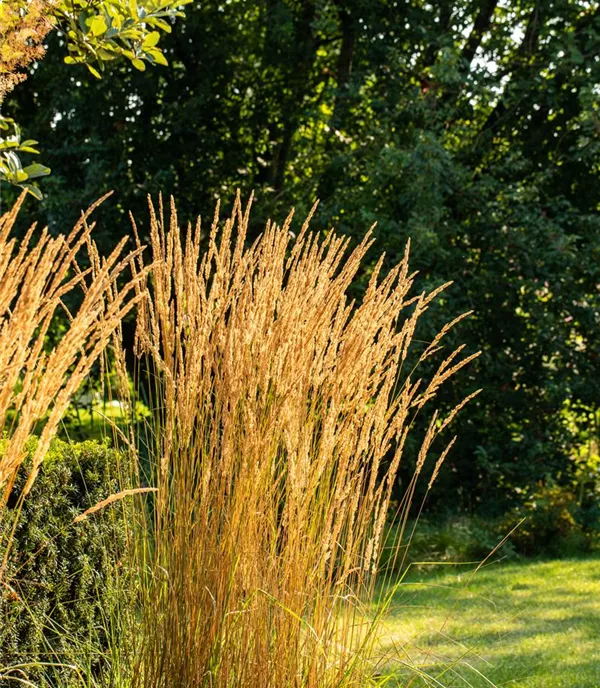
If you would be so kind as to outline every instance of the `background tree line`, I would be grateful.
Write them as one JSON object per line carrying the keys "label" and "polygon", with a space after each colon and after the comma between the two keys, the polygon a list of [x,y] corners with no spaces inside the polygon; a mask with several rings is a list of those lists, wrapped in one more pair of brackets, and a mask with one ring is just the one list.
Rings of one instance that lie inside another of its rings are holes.
{"label": "background tree line", "polygon": [[[140,71],[127,62],[108,64],[102,81],[82,67],[63,68],[62,34],[50,34],[47,56],[4,104],[4,113],[14,116],[27,136],[39,141],[44,162],[53,174],[42,182],[44,201],[28,203],[28,212],[58,231],[70,226],[84,208],[110,188],[117,192],[99,211],[96,239],[106,250],[130,230],[127,212],[146,217],[146,194],[174,194],[183,219],[211,215],[216,195],[232,200],[236,188],[257,193],[256,232],[267,215],[281,219],[294,204],[300,217],[320,198],[315,227],[336,227],[358,239],[376,219],[377,250],[385,249],[390,266],[400,258],[408,236],[412,241],[412,263],[423,287],[455,281],[429,316],[422,340],[463,310],[475,311],[452,336],[449,344],[466,343],[466,353],[482,349],[483,354],[445,395],[448,407],[478,386],[484,389],[463,416],[458,440],[435,490],[441,505],[500,510],[524,488],[548,479],[569,483],[577,470],[577,448],[597,432],[600,368],[600,222],[599,218],[600,74],[600,4],[581,0],[472,0],[429,3],[418,0],[261,0],[194,1],[160,45],[170,67]],[[3,185],[4,201],[16,192]]]}

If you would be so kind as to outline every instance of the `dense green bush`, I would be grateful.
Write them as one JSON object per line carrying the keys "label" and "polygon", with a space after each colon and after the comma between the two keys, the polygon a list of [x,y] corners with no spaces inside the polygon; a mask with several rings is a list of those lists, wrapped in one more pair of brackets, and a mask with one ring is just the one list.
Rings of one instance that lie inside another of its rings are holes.
{"label": "dense green bush", "polygon": [[582,494],[577,494],[575,485],[562,486],[552,482],[538,484],[537,488],[524,493],[522,503],[512,509],[502,522],[505,528],[512,529],[518,522],[523,521],[510,537],[517,552],[527,555],[569,556],[587,552],[597,544],[600,538],[600,507],[597,501],[582,499]]}
{"label": "dense green bush", "polygon": [[[102,671],[102,653],[110,644],[110,605],[115,599],[115,568],[125,547],[127,532],[125,516],[128,505],[126,501],[114,505],[75,525],[73,519],[88,508],[121,489],[129,474],[126,456],[104,444],[88,441],[72,445],[55,439],[31,492],[24,502],[19,516],[15,496],[0,513],[0,556],[5,553],[11,527],[15,527],[13,543],[9,553],[7,573],[3,580],[9,583],[0,587],[0,671],[16,664],[26,664],[25,675],[40,685],[83,685],[77,671],[63,667],[31,667],[34,663],[77,664],[88,678]],[[27,473],[24,469],[12,495],[17,495]],[[34,437],[29,443],[28,452],[32,452],[37,441]]]}
{"label": "dense green bush", "polygon": [[388,527],[386,544],[382,557],[383,569],[398,574],[406,564],[421,566],[425,564],[480,562],[487,558],[502,541],[507,539],[493,556],[493,560],[525,556],[577,556],[600,547],[600,486],[596,464],[577,469],[578,480],[563,486],[551,482],[539,483],[534,489],[521,491],[521,502],[500,518],[494,519],[465,514],[442,514],[408,522],[402,536],[402,543],[396,556],[395,551],[400,531],[397,525]]}
{"label": "dense green bush", "polygon": [[[480,562],[490,555],[502,540],[503,536],[497,522],[491,521],[468,515],[448,515],[436,517],[422,518],[417,522],[409,522],[405,528],[401,546],[395,558],[394,552],[399,533],[398,526],[391,526],[388,530],[386,545],[382,558],[383,570],[393,570],[397,573],[408,563],[418,566],[425,564]],[[495,559],[515,556],[515,550],[510,542],[506,542],[495,555]]]}

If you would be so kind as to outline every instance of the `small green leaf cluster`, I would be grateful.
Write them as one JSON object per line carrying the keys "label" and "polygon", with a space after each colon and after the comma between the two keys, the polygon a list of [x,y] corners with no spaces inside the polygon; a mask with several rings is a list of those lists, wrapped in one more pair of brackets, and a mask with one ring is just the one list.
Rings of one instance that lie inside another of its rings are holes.
{"label": "small green leaf cluster", "polygon": [[127,58],[136,69],[144,71],[147,63],[167,66],[167,60],[158,44],[162,33],[171,33],[170,20],[183,15],[180,8],[192,0],[105,0],[99,1],[77,0],[73,2],[61,2],[53,11],[59,28],[66,33],[68,54],[64,61],[69,64],[84,64],[95,77],[99,78],[107,63],[119,58]]}
{"label": "small green leaf cluster", "polygon": [[20,127],[14,120],[0,115],[0,181],[6,181],[27,190],[39,200],[42,196],[41,191],[31,183],[31,180],[50,174],[50,168],[40,164],[23,165],[18,153],[28,153],[39,154],[35,147],[38,142],[32,139],[22,140]]}
{"label": "small green leaf cluster", "polygon": [[581,500],[573,485],[562,485],[552,479],[545,482],[539,482],[537,486],[523,491],[521,503],[513,508],[506,516],[502,524],[507,530],[513,528],[517,522],[523,521],[511,536],[511,540],[517,551],[526,555],[549,554],[555,556],[571,556],[587,552],[596,548],[599,543],[600,511],[597,500]]}

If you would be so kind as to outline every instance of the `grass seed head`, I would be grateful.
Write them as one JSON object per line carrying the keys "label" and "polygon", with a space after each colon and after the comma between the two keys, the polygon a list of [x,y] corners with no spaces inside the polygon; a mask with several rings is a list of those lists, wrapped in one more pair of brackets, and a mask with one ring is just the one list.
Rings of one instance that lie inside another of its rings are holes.
{"label": "grass seed head", "polygon": [[[153,454],[158,491],[150,544],[140,550],[146,572],[139,643],[134,652],[134,685],[145,688],[161,686],[325,687],[366,685],[369,636],[360,600],[372,593],[390,500],[412,418],[410,411],[432,403],[443,383],[473,357],[449,356],[427,381],[412,381],[402,368],[410,352],[417,323],[438,291],[411,298],[415,275],[408,271],[408,249],[399,265],[382,278],[380,261],[360,304],[348,303],[347,294],[373,241],[370,234],[356,247],[331,231],[323,240],[305,224],[295,240],[290,230],[291,215],[281,227],[272,222],[250,247],[246,242],[250,212],[237,197],[231,215],[221,222],[218,206],[205,248],[199,230],[182,232],[172,203],[169,224],[165,222],[162,203],[150,207],[153,268],[141,288],[149,294],[140,304],[137,339],[140,351],[152,361],[156,398]],[[441,426],[435,413],[415,462],[420,473]],[[438,349],[449,327],[436,336],[432,349]]]}

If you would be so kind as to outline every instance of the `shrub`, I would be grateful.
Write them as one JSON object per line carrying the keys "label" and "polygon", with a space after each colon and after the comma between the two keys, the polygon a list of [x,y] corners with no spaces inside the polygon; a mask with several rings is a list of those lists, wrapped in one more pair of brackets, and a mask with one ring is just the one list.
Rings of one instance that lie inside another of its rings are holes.
{"label": "shrub", "polygon": [[[489,556],[499,544],[506,533],[502,533],[497,522],[485,520],[477,516],[464,514],[442,515],[438,517],[419,518],[418,522],[410,521],[406,525],[397,557],[396,551],[400,534],[398,526],[393,524],[388,527],[386,542],[382,557],[382,567],[395,573],[400,573],[404,564],[449,563],[481,562]],[[513,557],[516,553],[510,540],[498,552],[498,556],[504,558]]]}
{"label": "shrub", "polygon": [[522,520],[521,524],[510,537],[518,552],[529,555],[545,554],[553,556],[561,556],[579,554],[590,550],[598,539],[599,516],[597,503],[582,503],[571,486],[565,486],[550,482],[537,484],[537,488],[524,494],[522,503],[513,508],[502,522],[502,527],[509,530]]}
{"label": "shrub", "polygon": [[[14,536],[0,593],[0,668],[20,664],[32,665],[38,662],[87,664],[85,671],[99,672],[102,668],[101,652],[109,646],[108,613],[114,591],[112,573],[124,550],[128,530],[123,511],[130,508],[126,500],[79,523],[73,523],[74,517],[108,496],[120,490],[128,473],[128,464],[123,453],[93,441],[71,444],[55,439],[40,469],[40,473],[29,495],[24,499],[19,514],[17,497],[27,478],[29,465],[18,474],[13,498],[0,513],[0,555],[4,555],[14,525]],[[60,685],[79,685],[76,672],[65,668],[30,668],[25,669],[28,679],[58,684],[53,678],[60,674]],[[39,440],[32,438],[27,444],[27,464],[31,462]]]}

